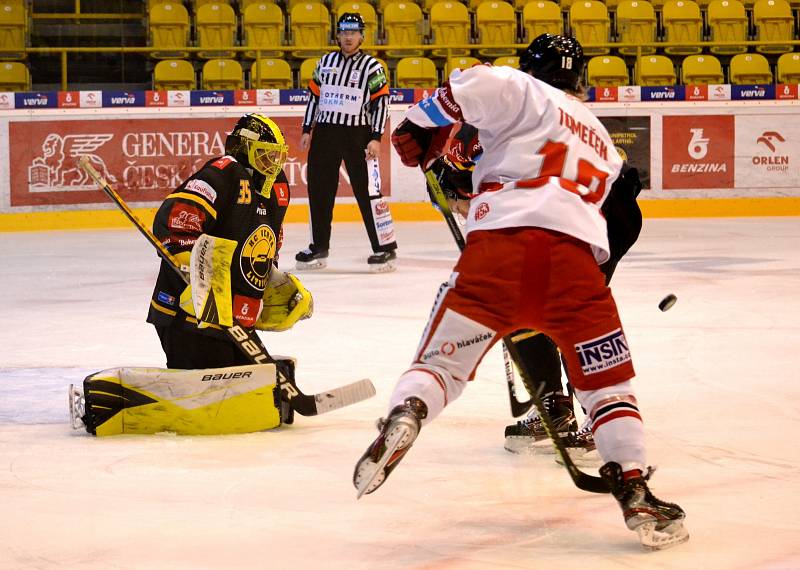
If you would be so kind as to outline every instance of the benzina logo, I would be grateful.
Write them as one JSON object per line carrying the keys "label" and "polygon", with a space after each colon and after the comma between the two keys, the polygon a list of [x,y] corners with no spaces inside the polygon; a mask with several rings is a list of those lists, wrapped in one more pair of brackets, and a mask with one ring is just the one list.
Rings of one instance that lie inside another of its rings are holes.
{"label": "benzina logo", "polygon": [[[709,150],[710,139],[704,136],[704,128],[690,128],[691,137],[687,146],[687,151],[691,159],[698,161],[706,157]],[[672,164],[671,173],[704,173],[727,172],[727,164],[723,162],[709,162],[707,163],[682,163]]]}
{"label": "benzina logo", "polygon": [[693,134],[688,144],[687,151],[692,159],[699,160],[705,157],[708,152],[708,146],[710,139],[703,137],[703,129],[694,128],[689,131]]}

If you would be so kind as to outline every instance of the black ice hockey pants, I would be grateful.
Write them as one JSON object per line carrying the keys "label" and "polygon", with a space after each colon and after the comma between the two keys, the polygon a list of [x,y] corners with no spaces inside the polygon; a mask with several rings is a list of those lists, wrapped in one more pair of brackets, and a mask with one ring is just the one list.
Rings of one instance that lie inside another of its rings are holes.
{"label": "black ice hockey pants", "polygon": [[372,248],[374,252],[395,250],[397,246],[395,240],[381,245],[378,236],[371,201],[381,199],[380,193],[370,196],[368,185],[369,181],[365,156],[365,149],[370,140],[371,130],[368,126],[360,127],[318,124],[313,129],[309,153],[307,175],[311,224],[312,242],[315,250],[325,250],[329,249],[333,211],[338,185],[340,164],[344,161],[351,184]]}

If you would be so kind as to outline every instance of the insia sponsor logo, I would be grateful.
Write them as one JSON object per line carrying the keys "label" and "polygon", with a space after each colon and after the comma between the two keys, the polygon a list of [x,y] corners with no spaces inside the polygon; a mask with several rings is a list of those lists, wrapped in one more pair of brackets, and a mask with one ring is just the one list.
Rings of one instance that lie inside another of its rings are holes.
{"label": "insia sponsor logo", "polygon": [[248,378],[252,376],[252,371],[241,371],[239,372],[234,372],[211,374],[203,375],[201,379],[202,382],[210,381],[238,379]]}
{"label": "insia sponsor logo", "polygon": [[790,159],[788,155],[782,154],[778,154],[779,145],[787,141],[778,131],[765,131],[757,139],[757,144],[765,146],[770,151],[770,155],[754,155],[752,158],[752,165],[764,168],[770,172],[784,172],[788,171]]}
{"label": "insia sponsor logo", "polygon": [[623,331],[619,328],[606,335],[575,344],[575,348],[584,375],[589,375],[601,372],[622,364],[631,360],[630,352]]}

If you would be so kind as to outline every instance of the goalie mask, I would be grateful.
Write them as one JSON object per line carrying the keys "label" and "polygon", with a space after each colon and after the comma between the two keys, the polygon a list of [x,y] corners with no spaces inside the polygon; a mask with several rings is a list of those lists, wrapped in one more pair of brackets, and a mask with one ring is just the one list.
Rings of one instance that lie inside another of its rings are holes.
{"label": "goalie mask", "polygon": [[548,34],[542,34],[532,41],[520,58],[519,69],[552,86],[561,89],[578,90],[582,79],[585,63],[582,47],[574,37]]}
{"label": "goalie mask", "polygon": [[225,142],[225,152],[233,157],[244,166],[252,168],[266,177],[261,190],[262,194],[268,195],[276,178],[281,170],[287,158],[288,148],[282,133],[277,125],[270,119],[263,115],[254,113],[245,115],[239,120]]}

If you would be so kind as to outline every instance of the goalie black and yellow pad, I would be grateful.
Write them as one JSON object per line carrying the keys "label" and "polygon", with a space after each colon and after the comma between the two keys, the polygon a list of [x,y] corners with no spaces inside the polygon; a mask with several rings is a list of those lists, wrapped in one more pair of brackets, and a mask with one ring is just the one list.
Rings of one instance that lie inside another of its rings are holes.
{"label": "goalie black and yellow pad", "polygon": [[114,368],[92,374],[84,379],[82,420],[88,432],[98,436],[126,434],[150,434],[169,432],[184,435],[213,435],[257,432],[281,426],[280,397],[274,363],[201,370],[179,370],[152,368]]}

